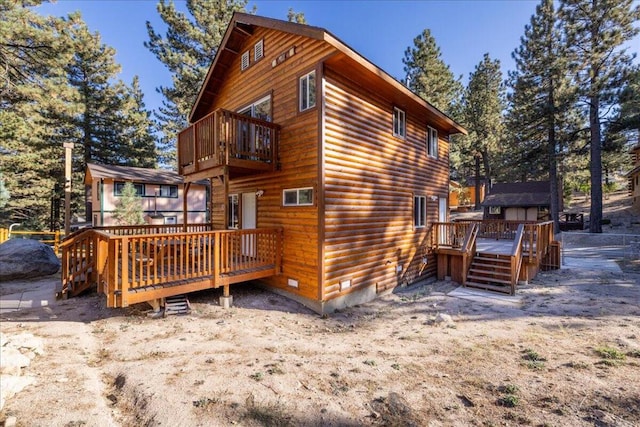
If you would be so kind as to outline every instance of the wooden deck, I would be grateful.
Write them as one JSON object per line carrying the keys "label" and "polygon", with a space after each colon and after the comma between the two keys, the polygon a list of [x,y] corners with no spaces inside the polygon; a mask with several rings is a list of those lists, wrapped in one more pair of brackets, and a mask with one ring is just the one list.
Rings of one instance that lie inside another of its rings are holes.
{"label": "wooden deck", "polygon": [[540,223],[490,220],[488,221],[471,221],[451,223],[438,223],[434,225],[434,247],[438,261],[438,279],[448,277],[465,286],[473,287],[505,293],[514,294],[517,284],[532,279],[540,269],[560,268],[559,244],[553,241],[553,222]]}
{"label": "wooden deck", "polygon": [[168,233],[161,228],[143,227],[136,231],[150,234],[124,234],[123,230],[93,229],[86,230],[63,242],[62,266],[63,270],[61,296],[73,296],[93,286],[106,295],[108,307],[125,307],[132,304],[210,288],[224,287],[227,295],[229,285],[279,274],[281,269],[282,229],[265,229],[204,231],[198,230]]}

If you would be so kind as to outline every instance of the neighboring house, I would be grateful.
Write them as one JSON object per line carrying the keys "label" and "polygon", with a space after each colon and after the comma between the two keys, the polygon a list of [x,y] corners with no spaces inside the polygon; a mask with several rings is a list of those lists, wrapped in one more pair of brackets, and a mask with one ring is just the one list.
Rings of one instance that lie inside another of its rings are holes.
{"label": "neighboring house", "polygon": [[[455,181],[450,181],[449,203],[451,210],[466,207],[474,207],[476,202],[476,189],[474,185],[468,185],[464,186],[460,183]],[[479,187],[480,197],[480,202],[484,201],[485,193],[485,186],[483,182]],[[461,198],[461,194],[465,194],[465,196]]]}
{"label": "neighboring house", "polygon": [[640,209],[640,143],[631,149],[630,152],[632,168],[627,174],[629,189],[629,195],[632,199],[632,204],[635,209]]}
{"label": "neighboring house", "polygon": [[283,227],[282,274],[261,280],[321,313],[366,301],[394,287],[436,275],[436,264],[431,245],[430,227],[435,221],[448,221],[449,169],[449,136],[466,132],[464,128],[324,29],[247,14],[234,14],[188,118],[192,125],[180,133],[178,147],[179,171],[187,181],[212,179],[212,222],[215,228],[254,228]]}
{"label": "neighboring house", "polygon": [[[113,215],[123,188],[126,182],[132,182],[141,201],[143,211],[146,218],[157,217],[154,223],[171,224],[184,224],[184,204],[185,184],[183,178],[174,171],[122,166],[94,164],[88,164],[85,174],[85,184],[87,191],[88,206],[87,211],[93,226],[111,226],[116,225]],[[190,183],[187,193],[188,217],[188,223],[204,223],[208,221],[207,208],[208,181]]]}
{"label": "neighboring house", "polygon": [[[484,210],[483,219],[497,219],[515,221],[545,221],[550,220],[550,206],[551,202],[549,181],[539,181],[535,182],[499,183],[492,185],[490,193],[486,196],[482,205]],[[561,191],[559,191],[559,212],[563,209]]]}

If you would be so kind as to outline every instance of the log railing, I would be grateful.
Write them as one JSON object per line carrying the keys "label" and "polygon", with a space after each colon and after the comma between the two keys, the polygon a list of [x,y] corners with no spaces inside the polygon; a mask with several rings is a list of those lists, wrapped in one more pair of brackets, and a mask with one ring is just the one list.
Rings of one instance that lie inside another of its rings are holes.
{"label": "log railing", "polygon": [[186,175],[219,166],[234,165],[234,162],[250,168],[247,163],[241,161],[257,162],[264,164],[270,164],[272,169],[277,165],[279,125],[259,119],[250,117],[223,109],[219,109],[209,114],[182,131],[178,134],[178,158],[179,174]]}
{"label": "log railing", "polygon": [[[91,229],[103,231],[109,234],[116,235],[132,235],[149,234],[172,233],[176,233],[185,232],[184,224],[160,224],[158,225],[143,224],[139,225],[117,226],[101,226],[93,227]],[[194,232],[209,231],[213,229],[212,224],[196,223],[186,225],[186,232]]]}
{"label": "log railing", "polygon": [[[75,295],[97,282],[99,292],[107,294],[107,306],[112,307],[127,306],[129,292],[143,292],[157,287],[197,280],[204,282],[202,288],[213,288],[256,278],[258,273],[263,273],[261,277],[279,274],[282,256],[282,230],[278,228],[261,229],[205,231],[182,233],[162,233],[138,235],[117,235],[100,230],[86,230],[71,240],[63,243],[63,253],[62,294]],[[138,297],[136,301],[144,301],[144,297]]]}

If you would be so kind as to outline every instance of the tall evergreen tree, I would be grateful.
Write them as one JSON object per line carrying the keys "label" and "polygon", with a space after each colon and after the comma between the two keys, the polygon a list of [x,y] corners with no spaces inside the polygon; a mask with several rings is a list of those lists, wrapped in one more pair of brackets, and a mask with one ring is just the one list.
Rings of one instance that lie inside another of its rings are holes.
{"label": "tall evergreen tree", "polygon": [[122,110],[127,113],[121,117],[122,124],[121,137],[126,147],[125,153],[122,157],[120,164],[128,166],[155,168],[157,164],[157,158],[154,133],[154,125],[151,119],[151,113],[146,109],[142,92],[139,85],[139,80],[138,76],[134,76],[131,86],[127,88],[122,100]]}
{"label": "tall evergreen tree", "polygon": [[559,185],[557,161],[557,155],[559,151],[559,132],[567,130],[566,113],[570,110],[573,100],[568,84],[568,63],[556,12],[554,8],[553,0],[542,0],[521,38],[521,45],[512,53],[517,69],[509,74],[509,83],[512,89],[509,95],[509,111],[506,119],[508,124],[510,148],[505,154],[509,161],[518,160],[509,170],[516,170],[522,180],[548,178],[550,182],[550,215],[554,223],[554,231],[559,233]]}
{"label": "tall evergreen tree", "polygon": [[425,29],[421,34],[414,39],[414,46],[406,49],[403,61],[407,82],[407,86],[421,97],[445,113],[454,116],[463,91],[463,87],[460,78],[456,79],[447,64],[442,60],[440,50],[429,30]]}
{"label": "tall evergreen tree", "polygon": [[69,40],[63,34],[66,24],[61,18],[43,17],[30,10],[30,6],[37,5],[39,1],[26,1],[0,0],[0,127],[0,170],[3,174],[9,198],[0,211],[0,222],[5,223],[19,222],[31,227],[43,229],[50,209],[50,200],[57,183],[62,181],[61,167],[62,145],[57,146],[50,141],[57,128],[44,122],[43,111],[56,104],[60,96],[67,92],[66,77],[62,66],[70,60]]}
{"label": "tall evergreen tree", "polygon": [[172,75],[172,85],[159,87],[158,91],[164,95],[162,105],[156,113],[159,129],[162,134],[159,146],[161,164],[175,166],[176,157],[175,148],[178,133],[187,126],[187,117],[200,89],[208,68],[216,53],[228,24],[234,11],[244,11],[248,0],[186,0],[186,6],[189,16],[177,10],[173,0],[160,0],[157,6],[158,13],[167,27],[166,34],[161,36],[147,20],[149,41],[144,44],[167,68]]}
{"label": "tall evergreen tree", "polygon": [[485,188],[489,191],[493,172],[492,165],[498,153],[503,135],[504,124],[503,119],[503,113],[505,109],[505,92],[499,60],[492,60],[486,53],[481,61],[470,75],[470,79],[463,98],[463,112],[464,122],[469,132],[470,156],[475,162],[476,186],[476,204],[480,199],[479,195],[480,169],[481,165],[484,173]]}
{"label": "tall evergreen tree", "polygon": [[593,233],[602,233],[602,127],[605,115],[616,102],[625,74],[629,70],[631,58],[622,47],[638,33],[638,28],[634,26],[640,18],[640,6],[634,6],[633,0],[561,0],[561,11],[569,49],[575,70],[575,83],[579,89],[579,93],[588,111],[590,135],[590,183],[591,201],[589,229]]}

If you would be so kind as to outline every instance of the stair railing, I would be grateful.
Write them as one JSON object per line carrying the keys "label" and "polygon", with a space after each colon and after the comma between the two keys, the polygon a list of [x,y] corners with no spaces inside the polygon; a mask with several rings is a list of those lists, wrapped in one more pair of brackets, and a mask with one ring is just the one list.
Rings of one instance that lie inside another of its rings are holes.
{"label": "stair railing", "polygon": [[522,254],[523,246],[522,244],[523,240],[525,224],[520,224],[517,229],[515,239],[512,248],[510,257],[511,263],[511,278],[510,282],[511,290],[511,295],[515,295],[515,289],[520,273],[523,258]]}

